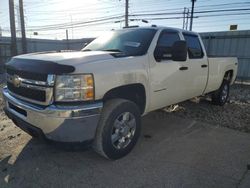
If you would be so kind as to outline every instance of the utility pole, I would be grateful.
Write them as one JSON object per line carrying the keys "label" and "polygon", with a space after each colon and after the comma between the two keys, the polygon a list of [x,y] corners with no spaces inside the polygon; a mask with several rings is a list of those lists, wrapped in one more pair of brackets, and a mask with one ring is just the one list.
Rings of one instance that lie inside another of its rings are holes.
{"label": "utility pole", "polygon": [[188,26],[189,22],[190,12],[189,8],[187,8],[187,12],[186,23],[185,30],[188,30]]}
{"label": "utility pole", "polygon": [[[1,42],[2,33],[2,29],[0,25],[0,44]],[[1,48],[1,44],[0,45],[0,57],[2,56]],[[0,62],[1,66],[2,64],[2,58],[0,58]]]}
{"label": "utility pole", "polygon": [[189,13],[189,8],[184,7],[183,18],[183,29],[187,30],[188,28],[189,16],[190,18]]}
{"label": "utility pole", "polygon": [[191,0],[192,4],[191,14],[190,25],[190,31],[192,31],[193,19],[194,7],[194,3],[195,5],[196,0]]}
{"label": "utility pole", "polygon": [[128,27],[129,26],[128,21],[128,14],[129,4],[129,0],[125,0],[125,27]]}
{"label": "utility pole", "polygon": [[11,37],[11,55],[13,56],[17,55],[17,48],[16,33],[15,20],[14,5],[14,0],[9,0],[9,13],[10,21]]}
{"label": "utility pole", "polygon": [[74,37],[74,29],[72,16],[70,13],[71,24],[72,36],[72,40]]}
{"label": "utility pole", "polygon": [[16,30],[16,35],[18,39],[19,35],[19,30],[20,32],[20,39],[21,37],[21,25],[20,12],[19,5],[15,5],[15,0],[14,1],[14,8],[15,16]]}
{"label": "utility pole", "polygon": [[185,29],[186,21],[186,7],[184,7],[183,18],[183,25],[182,29]]}
{"label": "utility pole", "polygon": [[67,46],[67,50],[69,50],[69,41],[68,34],[68,30],[66,30],[66,38]]}
{"label": "utility pole", "polygon": [[22,49],[24,54],[27,53],[27,43],[26,39],[25,26],[24,17],[23,4],[23,0],[19,0],[19,7],[20,17],[21,27],[22,43]]}

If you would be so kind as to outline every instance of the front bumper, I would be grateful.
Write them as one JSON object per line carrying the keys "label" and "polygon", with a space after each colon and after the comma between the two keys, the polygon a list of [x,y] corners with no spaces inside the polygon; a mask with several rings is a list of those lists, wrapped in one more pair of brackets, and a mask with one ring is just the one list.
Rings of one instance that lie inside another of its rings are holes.
{"label": "front bumper", "polygon": [[46,138],[53,141],[62,142],[82,142],[89,141],[94,139],[97,126],[101,111],[103,106],[102,102],[97,102],[93,104],[89,104],[78,106],[73,106],[51,105],[45,108],[25,102],[14,97],[10,94],[7,88],[3,88],[3,96],[5,100],[5,111],[9,118],[10,118],[21,128],[25,131],[32,135],[31,133],[41,134]]}

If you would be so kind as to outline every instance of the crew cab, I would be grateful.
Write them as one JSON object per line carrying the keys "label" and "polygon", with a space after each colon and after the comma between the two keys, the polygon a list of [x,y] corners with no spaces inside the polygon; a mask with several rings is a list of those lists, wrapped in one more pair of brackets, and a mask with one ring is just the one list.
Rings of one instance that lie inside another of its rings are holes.
{"label": "crew cab", "polygon": [[80,51],[74,52],[46,52],[26,54],[14,57],[6,64],[7,86],[2,90],[5,101],[5,111],[9,118],[19,127],[33,136],[38,136],[53,141],[67,143],[82,143],[90,145],[101,155],[109,159],[118,159],[126,155],[133,149],[140,135],[141,123],[141,117],[152,111],[187,100],[194,97],[209,94],[214,104],[223,105],[227,102],[230,85],[234,82],[237,72],[237,58],[229,57],[221,57],[208,58],[203,43],[198,33],[174,28],[154,27],[127,28],[108,32],[94,40]]}

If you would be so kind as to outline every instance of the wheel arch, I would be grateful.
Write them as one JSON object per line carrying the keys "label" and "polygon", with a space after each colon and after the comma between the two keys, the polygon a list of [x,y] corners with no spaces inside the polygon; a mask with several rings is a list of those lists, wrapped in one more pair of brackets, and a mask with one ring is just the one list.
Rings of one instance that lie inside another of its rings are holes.
{"label": "wheel arch", "polygon": [[129,100],[133,102],[138,105],[139,108],[142,115],[144,113],[146,106],[146,91],[144,85],[140,83],[135,83],[133,84],[129,84],[116,87],[111,89],[104,94],[103,99],[102,99],[104,103],[111,99],[120,98]]}
{"label": "wheel arch", "polygon": [[234,80],[233,81],[234,74],[235,74],[233,69],[230,69],[226,71],[225,72],[223,79],[224,80],[228,80],[230,84],[233,84]]}

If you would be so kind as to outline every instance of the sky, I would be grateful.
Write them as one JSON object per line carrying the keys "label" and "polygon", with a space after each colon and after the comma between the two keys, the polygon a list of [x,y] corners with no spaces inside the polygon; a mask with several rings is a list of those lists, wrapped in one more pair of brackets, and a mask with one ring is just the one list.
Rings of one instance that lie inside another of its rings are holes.
{"label": "sky", "polygon": [[[69,39],[74,39],[90,37],[96,37],[109,30],[122,28],[124,24],[125,0],[38,0],[23,0],[24,4],[24,10],[26,30],[26,34],[28,38],[61,39],[66,39],[66,29],[69,34]],[[250,29],[250,0],[196,0],[194,12],[193,30],[199,32],[222,31],[228,31],[230,25],[238,24],[238,30],[246,30]],[[160,0],[156,1],[152,0],[129,0],[129,25],[149,26],[154,24],[163,26],[183,28],[183,17],[184,7],[191,9],[191,0]],[[10,36],[9,15],[9,0],[0,0],[0,25],[3,36]],[[18,6],[18,0],[15,0],[15,5],[17,36],[20,36],[20,30]],[[147,20],[149,23],[143,23],[142,20]],[[38,35],[34,35],[35,31]]]}

